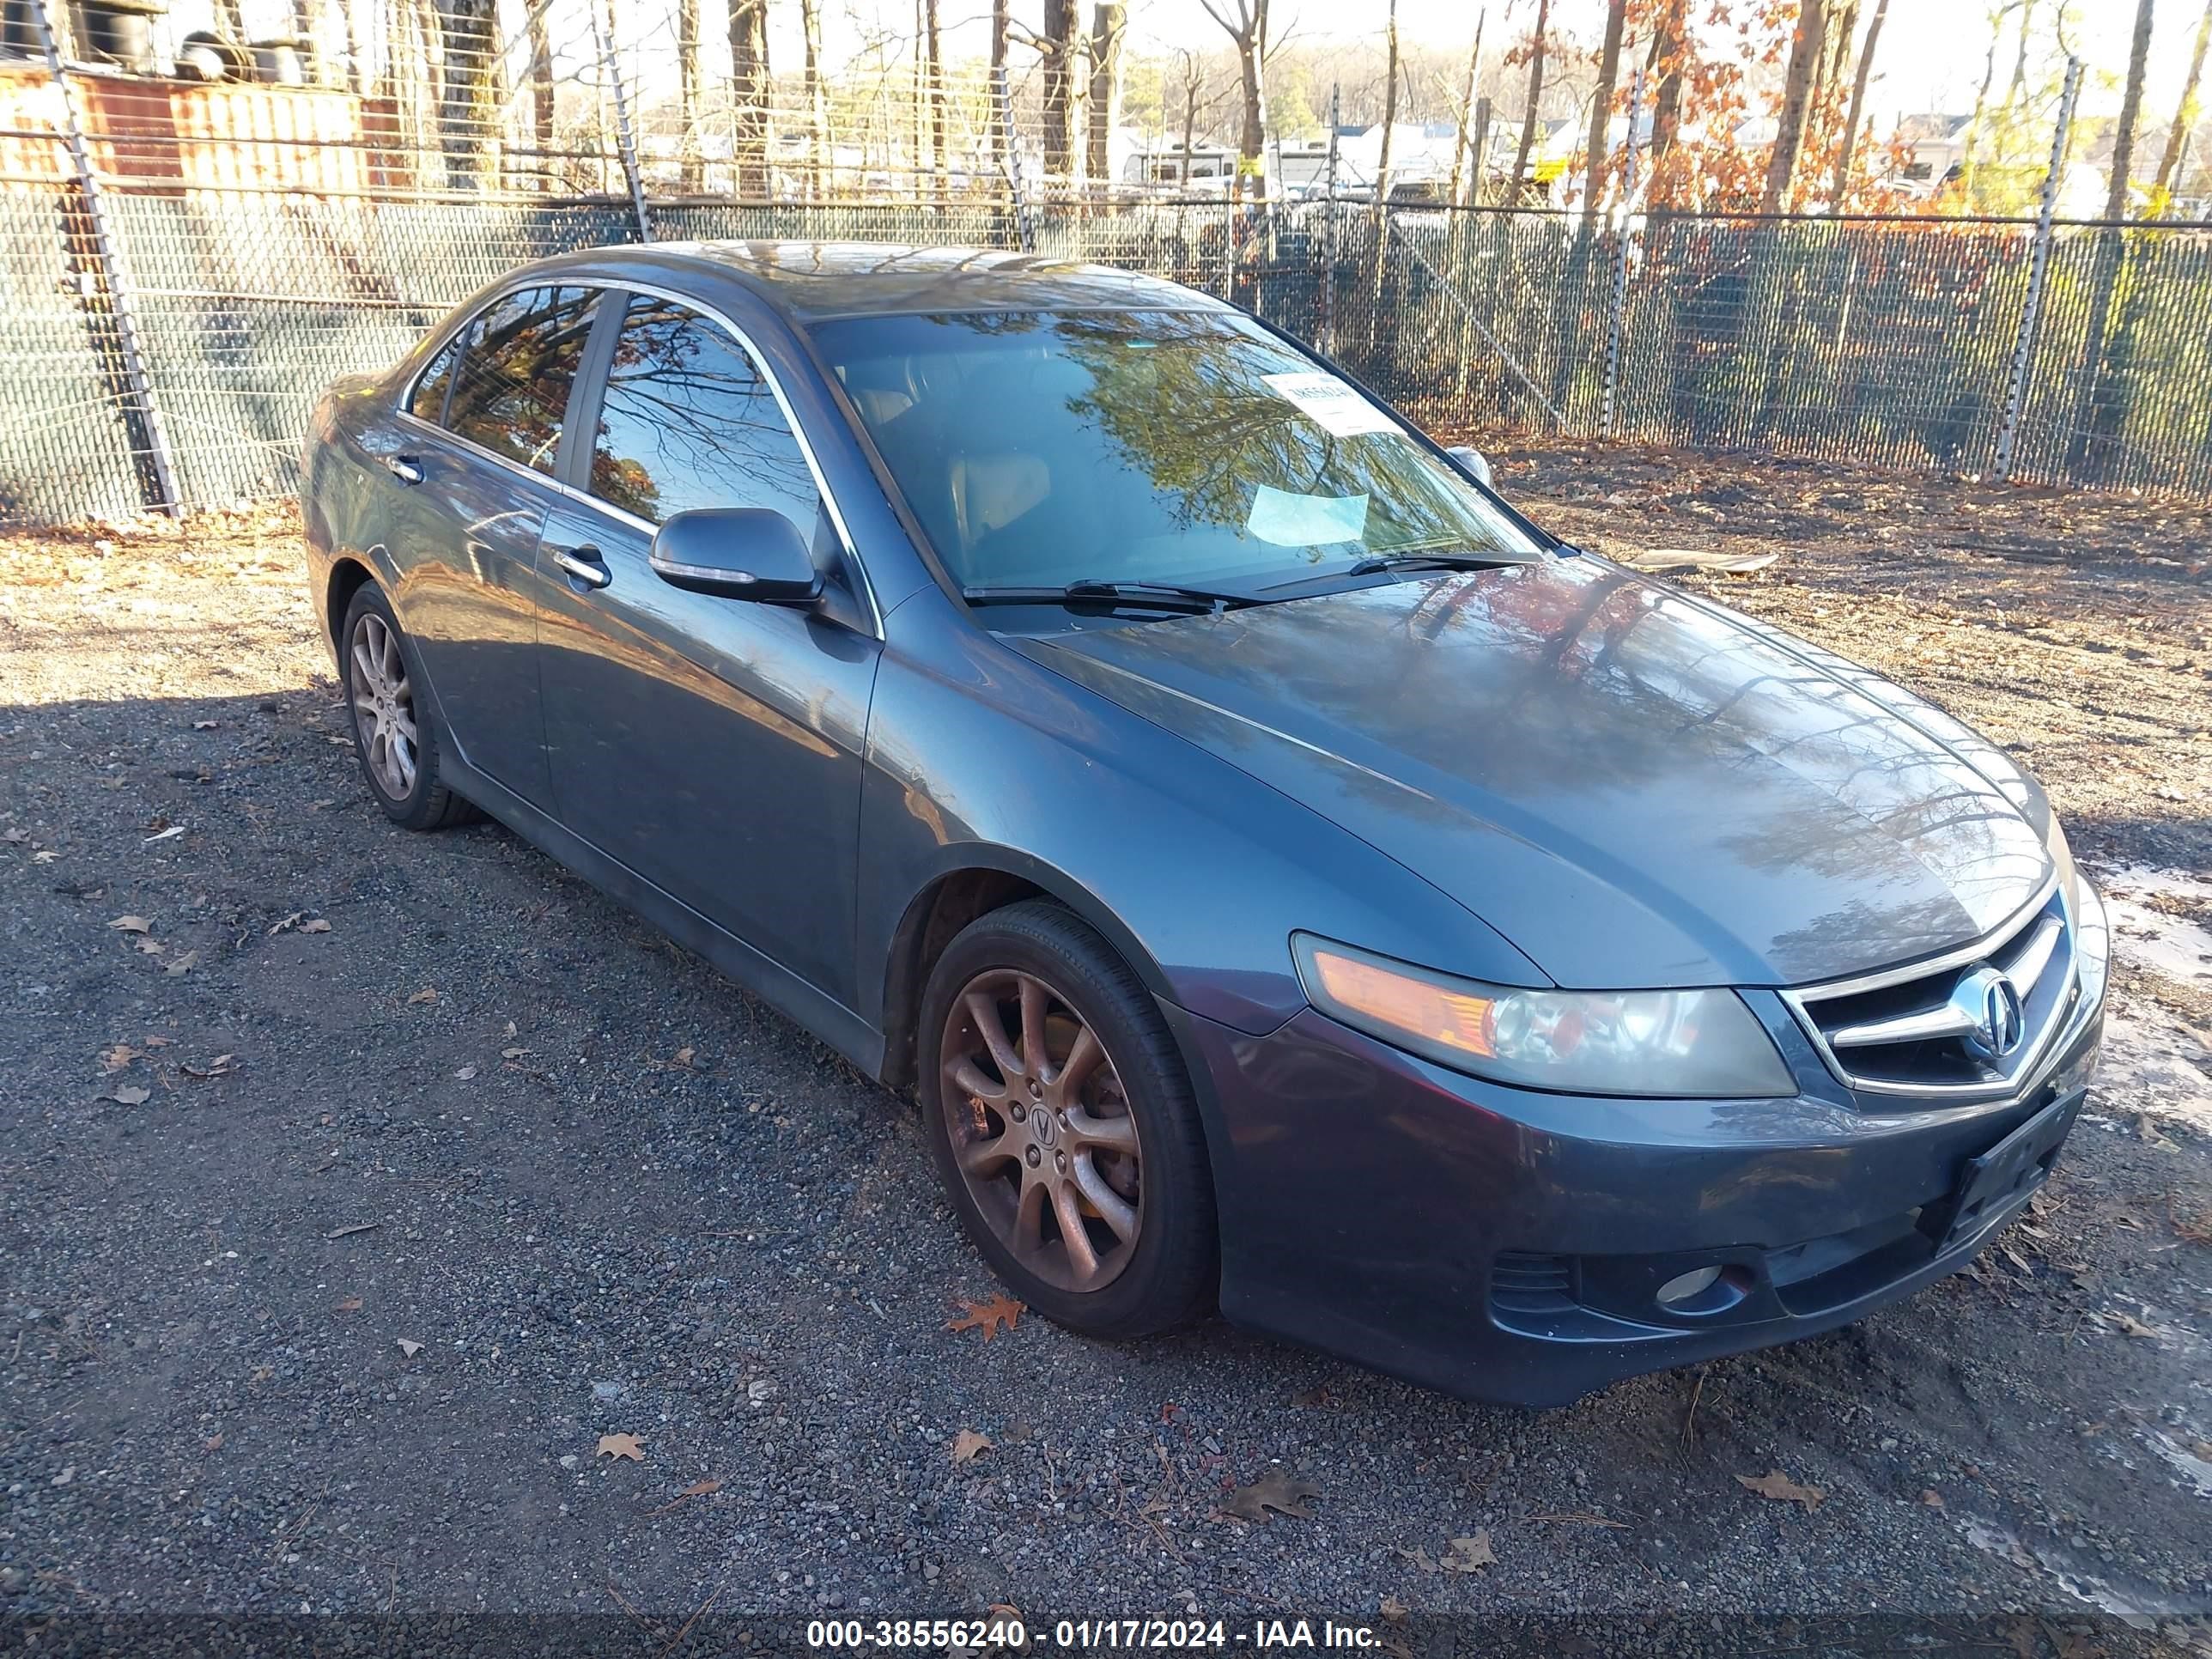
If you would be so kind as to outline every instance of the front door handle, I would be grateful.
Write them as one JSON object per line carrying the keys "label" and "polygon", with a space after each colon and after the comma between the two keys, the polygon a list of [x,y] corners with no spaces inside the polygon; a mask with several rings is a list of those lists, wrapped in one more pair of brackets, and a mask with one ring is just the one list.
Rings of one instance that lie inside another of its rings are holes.
{"label": "front door handle", "polygon": [[591,589],[602,589],[611,583],[611,576],[596,548],[586,546],[574,549],[550,547],[547,550],[554,563],[573,580]]}
{"label": "front door handle", "polygon": [[394,454],[384,457],[384,465],[390,472],[402,483],[410,485],[421,483],[424,476],[417,457],[410,455]]}

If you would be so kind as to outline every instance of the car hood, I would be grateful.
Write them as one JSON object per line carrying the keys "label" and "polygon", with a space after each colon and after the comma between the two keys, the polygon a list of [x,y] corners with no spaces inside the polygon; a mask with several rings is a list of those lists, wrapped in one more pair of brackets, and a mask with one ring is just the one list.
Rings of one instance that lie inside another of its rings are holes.
{"label": "car hood", "polygon": [[1415,872],[1503,934],[1559,985],[1590,988],[1808,983],[1910,959],[1981,937],[2029,902],[2050,877],[2040,793],[1998,752],[1930,706],[1813,647],[1595,559],[1576,558],[1394,583],[1207,616],[1007,639],[1016,648],[1312,807]]}

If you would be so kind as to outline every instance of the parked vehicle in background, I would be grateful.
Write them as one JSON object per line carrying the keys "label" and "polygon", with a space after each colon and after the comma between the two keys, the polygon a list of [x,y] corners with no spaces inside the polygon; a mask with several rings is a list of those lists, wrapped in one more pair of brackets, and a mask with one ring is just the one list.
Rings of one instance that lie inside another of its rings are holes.
{"label": "parked vehicle in background", "polygon": [[339,380],[314,411],[303,471],[313,598],[331,631],[369,789],[396,823],[426,830],[483,809],[652,921],[890,1087],[914,1090],[947,1194],[980,1249],[1022,1300],[1079,1331],[1126,1338],[1219,1307],[1231,1319],[1464,1395],[1555,1403],[1622,1376],[1827,1330],[1961,1267],[2044,1181],[2081,1107],[2101,1031],[2107,928],[2041,789],[1999,749],[1924,702],[1812,646],[1553,539],[1365,390],[1263,323],[1168,282],[1012,254],[811,244],[690,244],[598,251],[527,266],[465,303],[391,370]]}

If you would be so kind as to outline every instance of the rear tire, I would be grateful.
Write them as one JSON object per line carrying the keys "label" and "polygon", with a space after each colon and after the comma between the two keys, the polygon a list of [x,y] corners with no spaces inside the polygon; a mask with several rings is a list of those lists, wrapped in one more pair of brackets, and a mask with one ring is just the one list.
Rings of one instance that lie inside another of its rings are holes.
{"label": "rear tire", "polygon": [[416,688],[422,684],[417,656],[380,587],[367,582],[353,594],[340,630],[340,665],[357,758],[373,797],[394,823],[413,830],[436,830],[482,817],[478,809],[449,787],[440,776],[445,750],[425,698],[416,696]]}
{"label": "rear tire", "polygon": [[1174,1328],[1207,1310],[1218,1287],[1216,1219],[1209,1161],[1189,1080],[1164,1020],[1137,976],[1095,931],[1057,903],[1033,899],[984,915],[954,938],[932,970],[919,1019],[918,1091],[927,1140],[952,1204],[971,1238],[1019,1299],[1051,1320],[1090,1336],[1127,1339]]}

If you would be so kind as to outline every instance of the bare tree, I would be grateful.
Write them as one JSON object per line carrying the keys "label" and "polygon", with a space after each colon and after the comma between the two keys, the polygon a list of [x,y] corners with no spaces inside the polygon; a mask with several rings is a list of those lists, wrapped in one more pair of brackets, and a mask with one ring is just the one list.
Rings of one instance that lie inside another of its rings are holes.
{"label": "bare tree", "polygon": [[1121,118],[1122,47],[1127,23],[1127,8],[1122,0],[1099,0],[1093,9],[1091,44],[1091,71],[1089,112],[1089,175],[1096,179],[1111,180],[1110,137]]}
{"label": "bare tree", "polygon": [[942,194],[946,162],[946,125],[943,82],[943,64],[939,9],[939,0],[922,0],[924,25],[922,42],[926,54],[924,67],[924,93],[928,113],[931,152]]}
{"label": "bare tree", "polygon": [[825,194],[825,180],[829,165],[828,126],[825,91],[821,67],[822,40],[820,0],[799,0],[804,55],[803,92],[808,128],[810,193],[817,200]]}
{"label": "bare tree", "polygon": [[1826,0],[1802,0],[1786,71],[1778,128],[1761,199],[1760,212],[1769,214],[1787,211],[1791,204],[1796,165],[1803,142],[1812,97],[1812,82],[1825,45]]}
{"label": "bare tree", "polygon": [[697,125],[700,70],[699,0],[678,0],[676,14],[678,80],[679,148],[684,187],[695,191],[700,185],[700,155]]}
{"label": "bare tree", "polygon": [[2177,180],[2180,161],[2199,116],[2198,89],[2212,34],[2212,0],[2208,0],[2195,36],[2190,63],[2173,122],[2170,127],[2154,181],[2161,212]]}
{"label": "bare tree", "polygon": [[1832,189],[1832,206],[1836,212],[1843,210],[1850,185],[1850,170],[1858,138],[1873,62],[1888,7],[1888,0],[1877,0],[1858,54],[1844,129],[1841,134]]}
{"label": "bare tree", "polygon": [[1047,173],[1079,183],[1087,151],[1085,109],[1088,97],[1088,35],[1083,26],[1079,0],[1043,0],[1044,33],[1037,44],[1043,58],[1044,152]]}
{"label": "bare tree", "polygon": [[[1379,228],[1381,214],[1388,208],[1391,179],[1393,138],[1398,112],[1400,76],[1400,42],[1397,21],[1397,0],[1388,0],[1385,35],[1386,46],[1385,87],[1381,140],[1375,185]],[[1380,240],[1378,236],[1378,274],[1380,267]]]}
{"label": "bare tree", "polygon": [[1207,15],[1229,35],[1237,58],[1243,98],[1243,111],[1240,129],[1237,192],[1243,194],[1247,179],[1256,180],[1256,192],[1263,200],[1267,194],[1265,164],[1266,88],[1265,69],[1268,48],[1269,0],[1199,0]]}
{"label": "bare tree", "polygon": [[2127,217],[2130,173],[2137,120],[2141,109],[2153,24],[2154,0],[2138,0],[2128,70],[2116,131],[2105,216],[2116,221]]}
{"label": "bare tree", "polygon": [[556,97],[553,58],[544,4],[532,4],[528,14],[527,35],[530,55],[528,71],[532,102],[533,143],[541,153],[538,161],[541,188],[550,190],[556,185],[555,166],[549,153],[556,148]]}
{"label": "bare tree", "polygon": [[[1460,103],[1458,130],[1455,148],[1449,199],[1456,206],[1466,202],[1467,167],[1472,120],[1479,101],[1479,83],[1487,5],[1479,14],[1466,73],[1464,92]],[[1474,159],[1474,193],[1479,198],[1484,158],[1478,150]],[[1484,132],[1477,143],[1487,143],[1486,119]]]}
{"label": "bare tree", "polygon": [[1522,132],[1514,162],[1507,198],[1508,204],[1517,204],[1524,187],[1540,121],[1540,106],[1546,64],[1547,37],[1551,0],[1538,0],[1538,11],[1534,32]]}
{"label": "bare tree", "polygon": [[1689,48],[1686,0],[1659,0],[1653,18],[1653,33],[1647,58],[1647,70],[1657,76],[1650,149],[1650,175],[1648,198],[1654,206],[1671,205],[1676,172],[1674,154],[1680,132],[1685,54]]}
{"label": "bare tree", "polygon": [[[1627,0],[1608,0],[1596,88],[1593,94],[1586,153],[1585,222],[1596,215],[1606,178],[1608,155],[1611,107],[1618,78]],[[1628,141],[1632,148],[1635,135],[1631,131]]]}
{"label": "bare tree", "polygon": [[734,109],[738,194],[742,200],[765,201],[773,194],[768,156],[768,114],[769,69],[766,0],[728,0],[727,30],[732,65],[732,93]]}
{"label": "bare tree", "polygon": [[1959,166],[1961,194],[1971,200],[1977,167],[1980,139],[1994,78],[1996,57],[2007,17],[2021,5],[2022,0],[2009,0],[1991,13],[1991,37],[1985,58],[1984,71],[1967,126]]}
{"label": "bare tree", "polygon": [[1000,101],[1006,90],[1009,39],[1011,26],[1011,0],[992,0],[989,68],[993,105],[988,124],[993,137],[995,157],[1002,167],[1012,167],[1011,133],[1007,129],[1011,115],[1009,103]]}
{"label": "bare tree", "polygon": [[1191,151],[1194,144],[1200,97],[1205,87],[1206,66],[1203,58],[1186,48],[1178,52],[1181,63],[1184,111],[1180,164],[1180,184],[1188,186],[1191,173]]}

